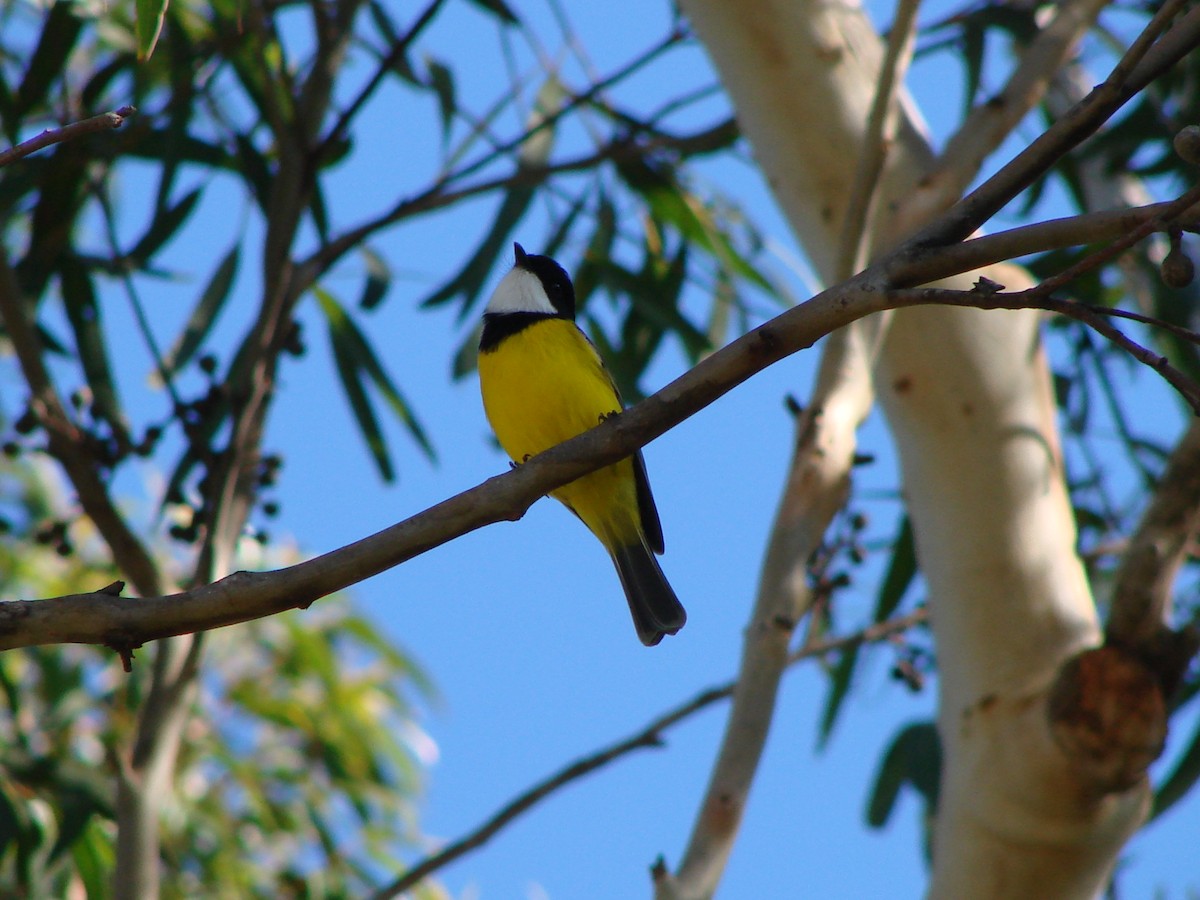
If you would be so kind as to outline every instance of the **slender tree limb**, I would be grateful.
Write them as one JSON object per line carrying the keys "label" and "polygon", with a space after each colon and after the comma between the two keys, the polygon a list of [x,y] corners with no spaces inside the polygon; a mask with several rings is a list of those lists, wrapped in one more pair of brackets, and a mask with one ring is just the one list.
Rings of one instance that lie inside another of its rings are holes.
{"label": "slender tree limb", "polygon": [[1183,643],[1168,626],[1174,585],[1179,570],[1200,527],[1200,419],[1193,422],[1171,455],[1152,497],[1122,556],[1116,575],[1110,614],[1106,627],[1106,642],[1129,649],[1146,662],[1157,663],[1154,670],[1171,669],[1162,673],[1167,681],[1175,682],[1197,649],[1195,634],[1184,636]]}
{"label": "slender tree limb", "polygon": [[996,95],[974,108],[947,143],[936,164],[922,179],[902,208],[893,227],[893,233],[908,234],[914,225],[924,225],[936,214],[957,201],[979,172],[983,163],[1042,98],[1054,74],[1074,52],[1077,45],[1108,0],[1072,0],[1054,5],[1054,17],[1024,51],[1003,89]]}
{"label": "slender tree limb", "polygon": [[[1127,352],[1133,358],[1156,371],[1187,401],[1196,414],[1200,416],[1200,385],[1175,367],[1164,357],[1143,346],[1110,323],[1106,317],[1112,311],[1049,295],[1041,290],[1041,284],[1027,290],[1008,293],[997,290],[998,285],[981,284],[975,291],[966,292],[931,288],[908,289],[891,292],[891,302],[897,307],[917,306],[926,304],[968,307],[991,310],[1041,309],[1061,314],[1085,324]],[[1193,334],[1193,338],[1200,345],[1200,334]]]}
{"label": "slender tree limb", "polygon": [[920,0],[901,0],[897,7],[866,128],[864,139],[839,237],[835,280],[840,281],[850,277],[866,263],[869,231],[866,226],[878,194],[879,178],[895,135],[898,118],[898,101],[905,74],[911,60]]}
{"label": "slender tree limb", "polygon": [[[415,863],[399,879],[371,894],[371,900],[390,900],[415,887],[423,880],[468,852],[485,844],[509,823],[563,787],[639,749],[663,746],[662,733],[704,709],[734,694],[738,682],[728,681],[700,691],[692,698],[659,715],[640,730],[579,759],[519,794],[480,825],[438,852]],[[852,634],[827,640],[799,650],[787,656],[785,665],[790,667],[804,660],[820,657],[850,648],[893,639],[927,620],[927,610],[920,608],[914,612],[872,625]]]}
{"label": "slender tree limb", "polygon": [[1185,13],[1141,58],[1128,74],[1119,81],[1109,78],[1051,126],[994,175],[953,206],[949,211],[905,242],[906,251],[915,252],[924,246],[948,244],[966,238],[1073,148],[1092,135],[1130,99],[1200,45],[1200,6]]}
{"label": "slender tree limb", "polygon": [[[623,149],[630,150],[628,136],[612,141],[597,151],[566,162],[545,167],[520,169],[515,174],[483,181],[471,186],[453,187],[515,151],[533,136],[553,126],[571,112],[591,102],[605,90],[638,71],[685,38],[687,33],[677,27],[669,32],[663,39],[609,76],[594,83],[586,90],[567,99],[560,108],[546,115],[516,137],[491,149],[481,157],[445,175],[419,194],[399,201],[391,209],[336,236],[297,266],[301,284],[309,284],[346,254],[376,232],[414,215],[445,207],[468,197],[516,184],[537,184],[554,174],[592,167],[598,162],[612,158]],[[665,145],[670,141],[659,138]]]}
{"label": "slender tree limb", "polygon": [[1141,32],[1130,45],[1110,75],[1108,80],[1115,84],[1121,84],[1128,80],[1137,66],[1184,6],[1187,0],[1168,0],[1161,5]]}
{"label": "slender tree limb", "polygon": [[982,268],[992,264],[1052,250],[1114,241],[1142,227],[1147,222],[1156,222],[1155,231],[1165,231],[1174,226],[1193,233],[1200,230],[1200,205],[1194,205],[1177,216],[1170,225],[1162,221],[1164,213],[1170,212],[1174,200],[1137,207],[1099,211],[1049,220],[977,237],[889,265],[885,270],[890,283],[900,286],[914,286]]}
{"label": "slender tree limb", "polygon": [[[788,662],[788,649],[796,627],[810,611],[813,597],[807,581],[807,562],[818,548],[831,520],[848,498],[858,427],[874,404],[873,366],[891,318],[882,314],[857,321],[833,334],[826,346],[812,400],[797,422],[797,435],[785,485],[768,542],[755,602],[745,629],[736,687],[721,744],[680,864],[675,875],[662,866],[655,879],[656,896],[667,898],[683,895],[702,894],[715,889],[737,835],[745,805],[773,722],[779,685]],[[905,0],[898,10],[876,86],[864,140],[842,222],[837,251],[836,280],[847,278],[865,262],[869,235],[866,225],[878,193],[881,172],[896,131],[899,90],[911,53],[918,1]]]}
{"label": "slender tree limb", "polygon": [[40,134],[0,153],[0,168],[44,148],[89,134],[120,127],[128,117],[132,116],[137,110],[132,106],[122,106],[116,110],[103,113],[93,117],[56,128],[45,130]]}
{"label": "slender tree limb", "polygon": [[160,571],[146,547],[131,529],[113,502],[101,473],[85,448],[83,435],[64,407],[43,357],[43,346],[5,255],[0,252],[0,320],[10,338],[25,380],[30,390],[30,407],[46,434],[48,453],[59,462],[75,490],[83,512],[90,518],[112,553],[114,563],[133,584],[137,592],[147,596],[159,595],[163,590]]}
{"label": "slender tree limb", "polygon": [[415,40],[433,20],[444,4],[444,0],[431,0],[404,35],[398,36],[386,54],[380,59],[375,71],[351,102],[346,105],[339,114],[337,119],[317,148],[315,156],[319,159],[326,155],[331,145],[345,135],[350,124],[377,89],[385,77],[402,58]]}
{"label": "slender tree limb", "polygon": [[229,625],[300,607],[401,563],[472,530],[501,521],[518,519],[535,500],[560,486],[631,454],[769,365],[807,347],[833,331],[869,314],[905,306],[935,304],[1000,309],[1045,309],[1073,316],[1118,342],[1153,367],[1200,407],[1200,390],[1160,357],[1135,344],[1086,306],[1035,292],[951,291],[931,289],[886,290],[864,275],[822,292],[722,348],[649,398],[577,437],[539,455],[523,465],[434,506],[381,532],[297,565],[270,572],[238,572],[192,590],[166,596],[131,599],[104,593],[80,594],[50,600],[0,602],[0,648],[74,642],[131,648],[153,639]]}

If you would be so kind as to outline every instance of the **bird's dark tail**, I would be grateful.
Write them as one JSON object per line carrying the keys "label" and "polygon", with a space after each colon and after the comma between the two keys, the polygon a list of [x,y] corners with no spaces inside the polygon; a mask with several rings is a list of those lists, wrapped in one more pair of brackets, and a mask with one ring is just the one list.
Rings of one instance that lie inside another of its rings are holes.
{"label": "bird's dark tail", "polygon": [[686,612],[665,577],[654,555],[645,544],[640,542],[633,545],[618,546],[612,554],[622,586],[625,592],[639,638],[645,646],[657,645],[664,635],[677,633],[686,622]]}

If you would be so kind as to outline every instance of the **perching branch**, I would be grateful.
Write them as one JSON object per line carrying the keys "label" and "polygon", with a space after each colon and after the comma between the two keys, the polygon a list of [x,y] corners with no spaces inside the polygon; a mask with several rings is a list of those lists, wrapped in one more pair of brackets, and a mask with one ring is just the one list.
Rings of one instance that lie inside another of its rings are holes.
{"label": "perching branch", "polygon": [[[731,696],[737,687],[735,680],[701,690],[691,699],[659,715],[640,730],[575,761],[517,795],[479,826],[437,852],[417,862],[395,881],[371,895],[371,900],[390,900],[415,887],[422,881],[468,852],[485,844],[509,823],[563,787],[639,749],[657,747],[663,744],[662,733],[704,709]],[[788,668],[804,660],[822,657],[854,647],[893,639],[927,620],[927,610],[920,608],[909,614],[874,624],[852,634],[820,642],[797,651],[786,658]]]}
{"label": "perching branch", "polygon": [[133,106],[122,106],[116,110],[103,113],[90,118],[52,129],[47,129],[40,134],[0,153],[0,168],[44,148],[89,134],[120,127],[126,119],[137,111]]}
{"label": "perching branch", "polygon": [[531,459],[528,463],[436,505],[400,523],[354,543],[293,566],[270,572],[237,572],[213,583],[174,595],[133,599],[105,594],[78,594],[47,601],[12,601],[0,604],[0,649],[67,642],[102,644],[117,648],[135,648],[148,640],[243,622],[309,604],[485,525],[519,518],[534,501],[554,489],[635,452],[771,364],[809,346],[831,332],[872,313],[907,306],[934,304],[1000,309],[1045,309],[1069,315],[1117,340],[1165,376],[1200,407],[1200,389],[1158,356],[1141,348],[1111,326],[1092,308],[1038,293],[1037,289],[1009,294],[988,290],[966,292],[929,289],[888,290],[872,281],[874,267],[861,276],[827,290],[730,343],[644,401],[588,431]]}

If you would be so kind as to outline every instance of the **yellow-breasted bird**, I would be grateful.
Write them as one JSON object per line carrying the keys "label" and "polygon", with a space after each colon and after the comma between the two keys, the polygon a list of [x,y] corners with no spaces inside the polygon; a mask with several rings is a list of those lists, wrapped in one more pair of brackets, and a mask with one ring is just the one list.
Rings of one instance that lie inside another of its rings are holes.
{"label": "yellow-breasted bird", "polygon": [[[486,307],[479,351],[479,374],[485,411],[502,448],[518,463],[589,429],[622,408],[620,397],[594,346],[575,323],[575,294],[569,276],[557,262],[546,256],[528,254],[515,243],[515,267],[499,282]],[[604,545],[614,562],[641,641],[648,647],[659,643],[665,634],[674,634],[685,624],[686,614],[654,556],[664,551],[662,529],[640,452],[555,490],[552,495],[574,512]]]}

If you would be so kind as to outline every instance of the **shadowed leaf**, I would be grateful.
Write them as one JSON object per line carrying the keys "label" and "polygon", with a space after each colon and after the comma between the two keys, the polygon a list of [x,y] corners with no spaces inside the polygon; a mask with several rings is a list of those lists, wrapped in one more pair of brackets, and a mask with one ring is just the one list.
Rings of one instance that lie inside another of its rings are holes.
{"label": "shadowed leaf", "polygon": [[441,122],[443,145],[449,140],[450,133],[456,111],[456,98],[454,77],[451,69],[435,59],[430,59],[427,64],[429,75],[429,85],[437,97]]}
{"label": "shadowed leaf", "polygon": [[830,674],[830,688],[819,724],[817,749],[822,750],[826,747],[851,686],[860,648],[856,645],[843,650],[838,663]]}
{"label": "shadowed leaf", "polygon": [[148,60],[152,53],[160,35],[168,5],[168,0],[136,0],[136,25],[138,56],[140,60]]}
{"label": "shadowed leaf", "polygon": [[35,48],[29,59],[15,97],[14,121],[3,123],[10,131],[10,136],[15,140],[15,132],[11,132],[21,118],[44,102],[50,88],[62,75],[67,58],[71,53],[80,35],[83,23],[75,13],[74,3],[58,2],[50,5]]}
{"label": "shadowed leaf", "polygon": [[520,24],[520,20],[512,11],[508,5],[501,0],[470,0],[470,2],[493,15],[506,24],[513,25]]}
{"label": "shadowed leaf", "polygon": [[433,459],[435,455],[431,444],[407,403],[383,368],[373,350],[350,316],[332,295],[320,287],[314,287],[313,291],[326,318],[331,346],[341,382],[352,411],[382,478],[389,483],[396,478],[387,444],[366,388],[366,380],[370,380],[428,458]]}
{"label": "shadowed leaf", "polygon": [[899,532],[891,546],[891,559],[877,598],[874,614],[874,622],[880,622],[892,616],[901,603],[904,595],[915,578],[917,567],[914,538],[910,520],[906,515],[902,520]]}
{"label": "shadowed leaf", "polygon": [[76,348],[91,393],[96,415],[108,423],[119,436],[128,433],[112,374],[106,340],[103,330],[100,310],[90,274],[80,261],[72,259],[64,262],[61,271],[61,286],[65,310],[75,338]]}
{"label": "shadowed leaf", "polygon": [[234,244],[222,259],[205,287],[184,328],[178,339],[163,359],[163,373],[169,378],[188,364],[209,334],[230,294],[235,279],[240,257],[240,245]]}
{"label": "shadowed leaf", "polygon": [[391,272],[385,260],[376,251],[364,245],[360,250],[366,269],[366,277],[359,301],[359,307],[364,310],[371,310],[378,306],[385,297],[390,286],[392,278]]}
{"label": "shadowed leaf", "polygon": [[158,209],[147,231],[128,254],[137,266],[145,266],[151,257],[169,240],[173,237],[194,209],[202,193],[202,188],[196,188],[189,192],[176,204]]}
{"label": "shadowed leaf", "polygon": [[899,732],[885,752],[869,796],[866,818],[869,827],[882,828],[890,817],[901,789],[910,783],[923,798],[929,811],[935,810],[938,801],[941,767],[941,743],[935,726],[931,721],[909,724]]}

